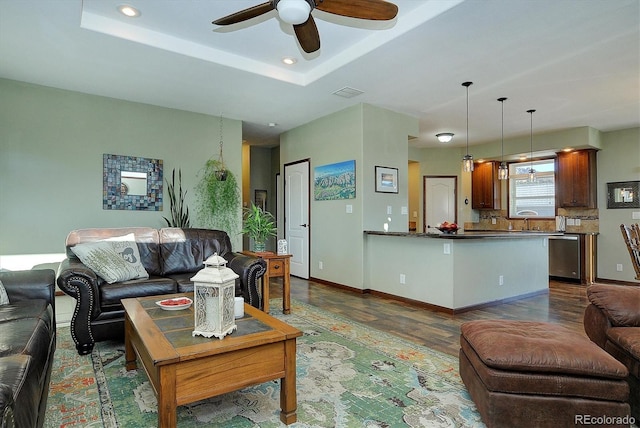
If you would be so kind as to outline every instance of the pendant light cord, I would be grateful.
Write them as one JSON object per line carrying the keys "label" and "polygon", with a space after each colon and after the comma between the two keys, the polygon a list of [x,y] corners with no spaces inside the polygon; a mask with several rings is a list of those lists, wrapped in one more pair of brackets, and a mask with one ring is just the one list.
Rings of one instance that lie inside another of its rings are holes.
{"label": "pendant light cord", "polygon": [[501,162],[504,162],[504,101],[508,99],[506,97],[502,97],[497,100],[502,103],[501,104],[501,111],[502,109],[501,116]]}

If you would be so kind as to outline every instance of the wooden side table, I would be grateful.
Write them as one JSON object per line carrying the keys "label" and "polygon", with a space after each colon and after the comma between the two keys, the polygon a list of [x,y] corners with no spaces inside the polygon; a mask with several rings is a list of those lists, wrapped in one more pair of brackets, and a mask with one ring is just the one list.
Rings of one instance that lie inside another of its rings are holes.
{"label": "wooden side table", "polygon": [[263,312],[269,313],[269,285],[271,277],[283,277],[283,314],[290,314],[290,262],[291,254],[278,254],[271,252],[262,252],[258,253],[247,251],[241,253],[262,258],[266,261],[266,271],[262,279]]}

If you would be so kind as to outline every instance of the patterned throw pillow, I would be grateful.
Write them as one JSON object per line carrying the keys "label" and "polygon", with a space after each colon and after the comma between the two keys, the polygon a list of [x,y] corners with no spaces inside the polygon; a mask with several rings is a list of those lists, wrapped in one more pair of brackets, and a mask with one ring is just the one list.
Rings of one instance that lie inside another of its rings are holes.
{"label": "patterned throw pillow", "polygon": [[0,282],[0,306],[2,305],[6,305],[10,303],[8,296],[4,287],[1,281]]}
{"label": "patterned throw pillow", "polygon": [[133,234],[127,236],[112,238],[107,240],[75,245],[71,249],[85,265],[94,271],[108,283],[120,282],[132,279],[147,279],[149,276],[140,260],[140,255],[136,244],[133,240]]}

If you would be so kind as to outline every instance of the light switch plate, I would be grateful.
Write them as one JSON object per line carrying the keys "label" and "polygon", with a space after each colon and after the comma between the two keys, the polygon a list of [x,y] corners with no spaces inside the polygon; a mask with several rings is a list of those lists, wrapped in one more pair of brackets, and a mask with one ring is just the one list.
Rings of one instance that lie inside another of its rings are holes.
{"label": "light switch plate", "polygon": [[347,204],[346,207],[346,213],[353,213],[353,205],[349,204]]}
{"label": "light switch plate", "polygon": [[636,211],[632,212],[632,219],[636,220],[640,220],[640,211]]}
{"label": "light switch plate", "polygon": [[408,215],[408,208],[406,206],[402,206],[404,207],[401,207],[401,214],[404,215]]}
{"label": "light switch plate", "polygon": [[392,214],[392,206],[388,205],[390,206],[387,206],[387,214],[390,215]]}

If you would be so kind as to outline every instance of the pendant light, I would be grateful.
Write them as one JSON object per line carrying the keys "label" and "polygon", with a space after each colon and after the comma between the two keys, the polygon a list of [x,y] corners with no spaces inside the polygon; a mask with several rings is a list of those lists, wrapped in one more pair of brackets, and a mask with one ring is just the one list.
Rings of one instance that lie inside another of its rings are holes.
{"label": "pendant light", "polygon": [[536,178],[535,173],[535,171],[533,167],[533,114],[536,110],[532,109],[531,110],[527,110],[527,113],[529,113],[531,117],[530,138],[530,161],[529,178],[529,182],[535,182]]}
{"label": "pendant light", "polygon": [[498,169],[498,180],[504,180],[508,179],[508,166],[504,159],[504,101],[508,99],[506,97],[502,97],[496,100],[502,104],[502,115],[501,138],[501,162]]}
{"label": "pendant light", "polygon": [[463,166],[463,172],[472,172],[474,169],[473,156],[469,154],[469,86],[473,84],[473,82],[465,82],[461,85],[466,87],[466,94],[467,102],[466,106],[467,110],[466,114],[467,116],[466,142],[466,153],[462,160]]}

